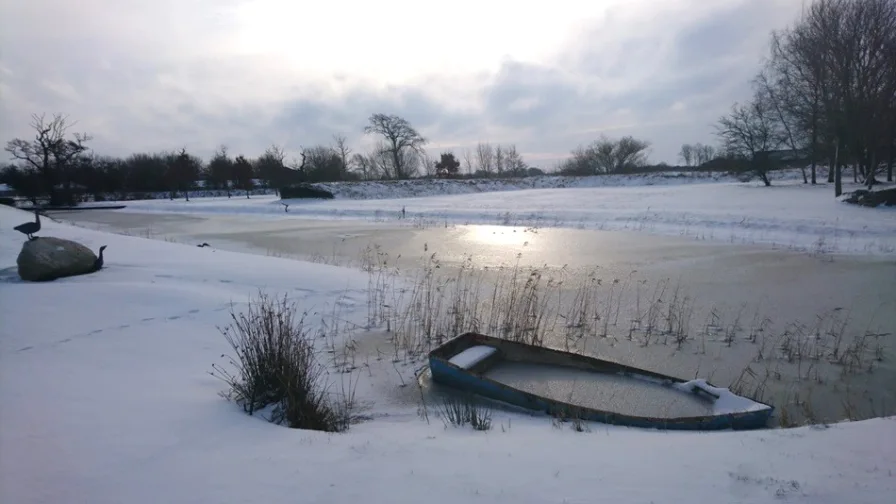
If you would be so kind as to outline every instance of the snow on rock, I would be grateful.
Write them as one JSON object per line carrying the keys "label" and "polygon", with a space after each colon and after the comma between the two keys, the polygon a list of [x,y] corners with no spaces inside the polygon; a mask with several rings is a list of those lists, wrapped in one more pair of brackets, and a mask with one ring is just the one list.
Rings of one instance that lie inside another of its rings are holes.
{"label": "snow on rock", "polygon": [[[230,303],[242,303],[262,288],[273,294],[289,293],[313,319],[332,312],[335,300],[346,299],[340,315],[345,321],[364,321],[367,274],[328,266],[110,234],[47,222],[47,232],[94,247],[105,243],[116,252],[99,273],[46,283],[23,282],[15,277],[15,259],[20,243],[11,228],[28,214],[0,207],[0,468],[0,502],[22,504],[109,504],[293,502],[423,502],[443,504],[478,501],[513,504],[608,501],[620,504],[698,502],[864,504],[889,502],[896,491],[896,454],[884,440],[896,438],[896,417],[837,424],[825,429],[809,428],[714,433],[660,432],[592,424],[586,434],[553,427],[548,419],[495,410],[491,432],[445,427],[440,420],[425,421],[416,413],[420,405],[400,398],[419,394],[405,385],[415,370],[385,359],[356,375],[358,401],[373,401],[373,418],[337,435],[288,429],[248,415],[218,396],[224,383],[207,373],[212,363],[225,363],[230,350],[216,326],[228,324]],[[377,349],[378,342],[361,339],[357,346]]]}
{"label": "snow on rock", "polygon": [[449,362],[464,369],[469,369],[495,353],[497,350],[493,347],[482,345],[477,345],[468,348],[450,358]]}

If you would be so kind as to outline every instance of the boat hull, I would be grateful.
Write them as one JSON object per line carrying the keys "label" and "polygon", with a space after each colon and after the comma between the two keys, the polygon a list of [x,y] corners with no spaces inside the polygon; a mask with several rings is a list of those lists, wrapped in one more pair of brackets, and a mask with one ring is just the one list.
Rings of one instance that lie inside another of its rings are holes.
{"label": "boat hull", "polygon": [[[628,376],[635,375],[670,384],[683,384],[685,380],[613,362],[554,349],[534,346],[474,333],[464,333],[429,352],[429,365],[433,382],[500,402],[549,415],[624,426],[668,430],[744,430],[765,427],[774,410],[771,405],[758,403],[763,409],[687,417],[657,417],[637,416],[574,405],[560,400],[531,393],[488,378],[484,373],[500,360],[506,360],[562,366],[603,373],[617,373]],[[475,353],[482,348],[490,348],[495,350]],[[464,359],[465,353],[473,357]]]}

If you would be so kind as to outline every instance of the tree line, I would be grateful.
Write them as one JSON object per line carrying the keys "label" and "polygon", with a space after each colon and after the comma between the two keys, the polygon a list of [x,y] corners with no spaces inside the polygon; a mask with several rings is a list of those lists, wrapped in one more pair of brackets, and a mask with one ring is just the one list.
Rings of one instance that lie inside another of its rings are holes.
{"label": "tree line", "polygon": [[852,168],[853,180],[871,187],[883,173],[892,182],[894,158],[896,154],[896,3],[892,0],[815,0],[791,27],[771,33],[768,55],[752,82],[752,97],[746,101],[734,104],[729,113],[719,119],[716,130],[724,151],[746,161],[766,185],[770,185],[768,170],[773,164],[769,153],[782,150],[807,160],[809,171],[803,170],[803,182],[816,184],[818,164],[828,165],[828,182],[834,184],[836,196],[842,195],[842,172],[848,167]]}
{"label": "tree line", "polygon": [[514,145],[505,146],[480,143],[474,151],[464,151],[463,165],[451,150],[442,152],[436,160],[423,147],[429,142],[406,120],[398,116],[377,113],[370,116],[363,132],[378,139],[367,153],[353,153],[344,135],[334,135],[331,144],[302,148],[297,157],[288,160],[284,149],[274,144],[256,158],[233,154],[223,145],[206,161],[182,148],[178,151],[136,153],[123,158],[98,154],[89,149],[90,135],[70,131],[74,124],[61,114],[32,116],[33,139],[16,138],[8,142],[5,149],[14,162],[0,169],[0,182],[8,185],[21,195],[30,199],[47,198],[52,205],[74,205],[78,193],[91,194],[97,201],[105,198],[124,199],[138,198],[147,193],[168,193],[171,198],[182,195],[189,200],[189,193],[198,189],[220,191],[229,195],[244,193],[247,198],[254,189],[278,190],[285,187],[303,183],[362,180],[407,179],[420,176],[435,177],[460,177],[464,166],[467,176],[524,176],[543,173],[526,164]]}

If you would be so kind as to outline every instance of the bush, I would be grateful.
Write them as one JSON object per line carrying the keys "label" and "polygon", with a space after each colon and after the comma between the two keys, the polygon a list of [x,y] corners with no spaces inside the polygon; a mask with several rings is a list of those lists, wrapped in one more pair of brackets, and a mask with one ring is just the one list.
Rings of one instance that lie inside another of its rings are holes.
{"label": "bush", "polygon": [[250,300],[247,313],[231,313],[232,323],[221,330],[236,355],[229,360],[237,372],[231,373],[216,365],[211,374],[225,381],[230,387],[224,396],[240,405],[249,415],[268,407],[272,407],[271,421],[296,428],[335,432],[347,431],[350,421],[352,398],[343,396],[335,400],[327,393],[326,369],[318,362],[313,341],[303,327],[304,317],[297,318],[295,305],[284,299],[278,301],[262,293],[256,301]]}
{"label": "bush", "polygon": [[281,199],[296,199],[301,198],[324,199],[334,199],[334,195],[328,191],[308,185],[299,185],[295,186],[288,186],[280,189],[280,195]]}
{"label": "bush", "polygon": [[12,207],[15,207],[15,199],[10,197],[0,197],[0,205],[4,205]]}

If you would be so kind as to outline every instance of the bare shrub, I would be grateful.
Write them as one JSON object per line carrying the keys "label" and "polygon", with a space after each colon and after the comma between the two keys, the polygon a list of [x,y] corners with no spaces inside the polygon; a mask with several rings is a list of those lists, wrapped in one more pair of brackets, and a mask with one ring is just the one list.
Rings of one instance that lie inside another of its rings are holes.
{"label": "bare shrub", "polygon": [[470,424],[474,430],[481,431],[486,431],[491,429],[492,423],[491,417],[492,413],[490,409],[477,403],[472,397],[465,396],[463,397],[447,397],[442,400],[439,407],[440,415],[447,428],[449,425],[460,427]]}
{"label": "bare shrub", "polygon": [[230,388],[222,395],[238,404],[250,415],[269,407],[273,408],[269,420],[295,428],[335,432],[347,430],[351,417],[353,393],[343,390],[341,397],[335,398],[329,394],[326,369],[318,360],[313,341],[304,328],[304,316],[297,316],[296,306],[284,297],[277,300],[261,292],[256,300],[249,300],[247,312],[236,313],[231,307],[231,324],[220,330],[233,350],[234,356],[222,355],[236,371],[231,372],[216,364],[210,374],[223,380]]}

